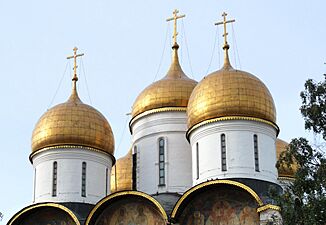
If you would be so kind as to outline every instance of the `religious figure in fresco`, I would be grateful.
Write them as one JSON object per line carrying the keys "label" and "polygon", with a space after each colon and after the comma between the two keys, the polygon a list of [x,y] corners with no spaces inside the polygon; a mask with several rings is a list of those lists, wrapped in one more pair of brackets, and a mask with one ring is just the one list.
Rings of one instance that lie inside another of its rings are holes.
{"label": "religious figure in fresco", "polygon": [[116,222],[115,225],[126,225],[126,209],[123,207],[122,206],[119,210],[119,214]]}
{"label": "religious figure in fresco", "polygon": [[148,225],[147,217],[144,213],[144,209],[143,206],[138,206],[138,214],[135,220],[135,224],[138,225]]}
{"label": "religious figure in fresco", "polygon": [[215,203],[212,208],[208,218],[206,221],[205,225],[221,225],[222,216],[224,215],[224,209],[220,206],[222,206],[222,201],[219,201]]}
{"label": "religious figure in fresco", "polygon": [[[129,202],[124,201],[122,202],[118,202],[111,204],[108,208],[104,210],[98,218],[95,223],[97,225],[165,225],[166,223],[159,211],[158,211],[150,205],[146,203],[140,202]],[[128,199],[130,201],[133,199]]]}
{"label": "religious figure in fresco", "polygon": [[232,225],[236,225],[240,224],[239,215],[238,217],[236,209],[235,207],[231,207],[228,203],[228,207],[225,209],[224,220],[228,222],[225,224]]}
{"label": "religious figure in fresco", "polygon": [[38,208],[40,209],[33,211],[35,212],[31,214],[27,216],[26,216],[20,224],[23,225],[75,225],[75,223],[67,213],[62,210],[60,210],[56,208]]}
{"label": "religious figure in fresco", "polygon": [[258,213],[257,214],[256,209],[249,206],[245,206],[242,211],[241,210],[240,217],[241,225],[257,225],[259,224],[259,220]]}
{"label": "religious figure in fresco", "polygon": [[219,200],[213,205],[212,210],[205,224],[206,225],[232,225],[239,224],[239,219],[236,213],[236,210],[232,207],[230,205],[227,201],[221,200]]}
{"label": "religious figure in fresco", "polygon": [[205,216],[203,214],[202,215],[200,211],[195,211],[192,216],[190,216],[187,222],[187,225],[204,225]]}
{"label": "religious figure in fresco", "polygon": [[191,200],[177,219],[180,225],[259,225],[259,215],[256,210],[257,204],[254,198],[244,191],[221,186],[217,189],[213,189],[207,190],[199,194]]}

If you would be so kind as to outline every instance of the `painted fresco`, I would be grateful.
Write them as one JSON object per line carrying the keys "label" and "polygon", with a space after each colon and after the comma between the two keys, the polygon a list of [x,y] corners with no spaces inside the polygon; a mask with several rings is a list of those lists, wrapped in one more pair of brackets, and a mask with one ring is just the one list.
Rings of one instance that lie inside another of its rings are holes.
{"label": "painted fresco", "polygon": [[164,225],[166,224],[160,212],[152,205],[147,202],[143,201],[137,201],[133,198],[127,198],[112,204],[109,204],[107,208],[102,212],[95,224],[98,225]]}
{"label": "painted fresco", "polygon": [[65,212],[59,209],[55,208],[38,208],[33,211],[19,220],[14,224],[21,225],[76,225],[76,224],[70,216]]}
{"label": "painted fresco", "polygon": [[235,188],[228,188],[214,187],[214,190],[211,189],[199,194],[195,197],[191,201],[186,207],[182,213],[179,219],[180,225],[259,225],[259,216],[257,212],[256,213],[257,204],[254,198],[248,193],[242,190]]}

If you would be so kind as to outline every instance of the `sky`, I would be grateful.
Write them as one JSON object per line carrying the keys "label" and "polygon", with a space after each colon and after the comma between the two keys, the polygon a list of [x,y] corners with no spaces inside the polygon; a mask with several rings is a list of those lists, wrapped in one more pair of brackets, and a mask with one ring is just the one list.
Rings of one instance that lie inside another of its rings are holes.
{"label": "sky", "polygon": [[307,137],[314,141],[313,135],[304,130],[304,123],[299,111],[301,102],[299,94],[304,88],[304,83],[309,77],[320,82],[326,70],[326,47],[325,43],[326,31],[325,1],[283,0],[248,0],[244,1],[226,0],[205,1],[185,0],[174,0],[154,1],[144,0],[130,1],[94,0],[46,1],[38,0],[22,1],[14,0],[8,1],[0,0],[0,95],[2,107],[0,114],[1,125],[0,186],[0,210],[4,215],[0,224],[4,224],[19,210],[32,203],[33,191],[33,170],[28,158],[31,151],[31,135],[37,121],[46,110],[67,100],[71,91],[72,63],[67,61],[66,56],[73,54],[72,50],[76,45],[84,55],[82,60],[78,60],[79,68],[78,92],[84,103],[90,104],[101,112],[108,120],[113,130],[116,144],[115,157],[119,158],[125,154],[131,145],[131,138],[128,127],[129,115],[133,103],[140,92],[154,81],[163,77],[168,70],[171,58],[172,25],[165,22],[175,8],[187,16],[179,22],[178,29],[179,56],[184,72],[190,77],[198,81],[211,72],[218,70],[222,62],[222,28],[215,28],[214,23],[222,19],[221,15],[225,10],[231,19],[236,19],[235,23],[228,27],[231,63],[234,67],[251,73],[260,78],[271,91],[277,110],[277,123],[281,131],[278,137],[288,142],[295,137]]}

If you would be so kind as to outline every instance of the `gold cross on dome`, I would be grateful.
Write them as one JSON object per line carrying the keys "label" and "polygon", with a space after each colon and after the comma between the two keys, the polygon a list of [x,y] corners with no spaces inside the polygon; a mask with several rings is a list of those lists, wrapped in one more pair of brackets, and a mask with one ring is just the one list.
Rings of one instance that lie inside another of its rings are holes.
{"label": "gold cross on dome", "polygon": [[174,20],[174,29],[173,40],[175,45],[177,42],[177,34],[178,36],[177,27],[177,19],[184,18],[185,16],[186,15],[182,15],[178,16],[177,14],[179,13],[179,10],[175,9],[173,12],[173,17],[166,19],[167,22]]}
{"label": "gold cross on dome", "polygon": [[235,22],[235,20],[234,19],[230,20],[226,20],[227,13],[223,12],[222,17],[223,17],[223,21],[222,22],[218,22],[214,24],[217,25],[222,25],[223,23],[224,31],[224,35],[223,33],[224,41],[224,46],[227,46],[227,36],[228,34],[226,30],[227,30],[226,28],[226,24],[229,23]]}
{"label": "gold cross on dome", "polygon": [[76,82],[77,80],[78,82],[77,71],[77,67],[78,69],[77,62],[77,57],[80,57],[84,55],[84,53],[78,54],[77,53],[78,48],[76,47],[74,47],[73,52],[74,50],[74,55],[72,56],[68,56],[67,59],[75,58],[74,59],[74,75],[72,80]]}

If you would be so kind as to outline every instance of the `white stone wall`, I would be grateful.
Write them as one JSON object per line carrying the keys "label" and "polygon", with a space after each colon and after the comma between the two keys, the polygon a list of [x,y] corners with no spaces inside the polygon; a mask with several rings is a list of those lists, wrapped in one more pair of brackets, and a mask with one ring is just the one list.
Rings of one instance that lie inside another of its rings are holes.
{"label": "white stone wall", "polygon": [[278,184],[282,187],[283,191],[285,190],[293,183],[294,179],[295,178],[280,177],[278,177]]}
{"label": "white stone wall", "polygon": [[[165,192],[175,192],[182,193],[192,186],[191,163],[191,150],[190,145],[186,139],[185,134],[187,129],[186,122],[186,112],[181,112],[173,111],[171,112],[163,112],[147,115],[135,121],[133,121],[131,125],[133,133],[132,138],[133,152],[136,145],[137,149],[137,190],[151,194]],[[165,186],[159,186],[159,144],[158,142],[160,138],[164,138],[165,142]]]}
{"label": "white stone wall", "polygon": [[[111,174],[112,162],[111,157],[103,153],[85,149],[67,148],[62,149],[50,149],[35,155],[32,159],[33,166],[35,170],[34,193],[34,203],[45,202],[75,202],[95,204],[102,198],[106,196],[110,191],[110,180],[106,175],[106,170],[108,167],[108,176]],[[81,197],[82,173],[82,162],[86,162],[86,197]],[[57,194],[54,198],[52,195],[53,181],[53,164],[56,160],[57,164]]]}
{"label": "white stone wall", "polygon": [[[273,127],[264,123],[254,121],[238,120],[228,120],[205,125],[194,130],[190,135],[190,142],[192,147],[193,185],[195,185],[211,179],[246,178],[257,179],[277,183],[276,154],[275,147],[276,131]],[[222,171],[221,158],[221,134],[225,134],[226,138],[226,149],[227,171]],[[258,137],[259,172],[255,172],[254,144],[253,137],[255,133]],[[199,179],[197,179],[197,173],[196,142],[199,146]]]}
{"label": "white stone wall", "polygon": [[268,209],[260,213],[260,225],[267,225],[271,224],[276,225],[282,225],[283,222],[282,219],[280,212],[276,210],[272,209]]}

